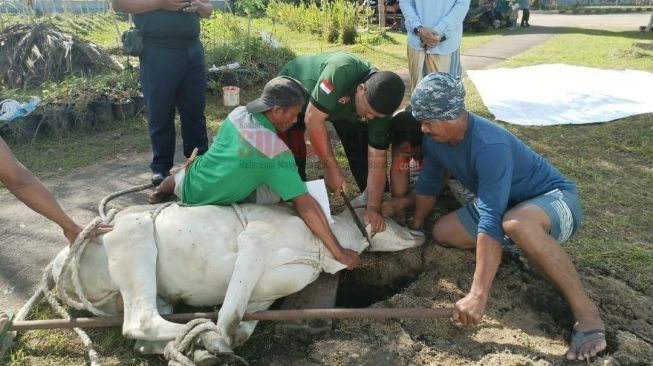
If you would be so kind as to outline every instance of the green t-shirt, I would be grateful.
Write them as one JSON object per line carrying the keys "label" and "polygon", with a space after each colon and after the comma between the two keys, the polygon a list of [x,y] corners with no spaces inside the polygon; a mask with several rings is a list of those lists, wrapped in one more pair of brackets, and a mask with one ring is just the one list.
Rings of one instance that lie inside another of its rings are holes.
{"label": "green t-shirt", "polygon": [[210,148],[204,155],[197,157],[193,164],[187,169],[183,187],[183,202],[190,205],[220,204],[224,205],[242,201],[261,185],[265,184],[275,192],[284,200],[289,200],[307,192],[306,186],[299,176],[292,152],[278,136],[272,123],[261,113],[251,114],[242,106],[233,110],[223,123],[216,138]]}
{"label": "green t-shirt", "polygon": [[198,13],[188,13],[181,11],[154,10],[154,11],[133,15],[134,23],[138,29],[143,30],[144,43],[165,48],[185,48],[190,46],[195,42],[199,40],[200,26],[200,21]]}
{"label": "green t-shirt", "polygon": [[[284,66],[279,74],[292,77],[300,81],[305,88],[310,92],[310,102],[323,112],[329,115],[329,120],[333,122],[342,120],[354,123],[360,123],[355,106],[355,97],[356,87],[364,81],[374,70],[368,62],[352,54],[344,52],[328,52],[322,54],[298,57]],[[391,116],[368,121],[368,144],[374,148],[384,150],[390,145],[390,126]]]}

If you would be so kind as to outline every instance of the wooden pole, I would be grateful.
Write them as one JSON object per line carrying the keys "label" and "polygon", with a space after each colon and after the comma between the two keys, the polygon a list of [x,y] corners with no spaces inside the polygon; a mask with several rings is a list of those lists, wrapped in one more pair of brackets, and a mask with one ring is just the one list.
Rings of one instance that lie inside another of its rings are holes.
{"label": "wooden pole", "polygon": [[[356,309],[311,309],[289,310],[276,310],[249,312],[244,313],[243,320],[284,321],[294,321],[312,319],[371,319],[375,320],[394,319],[443,319],[452,317],[453,308],[360,308]],[[43,320],[21,321],[14,321],[12,331],[19,331],[41,329],[74,328],[96,328],[122,326],[123,322],[123,316],[101,317]],[[187,313],[166,315],[162,317],[170,321],[184,323],[197,318],[217,319],[217,312],[209,312],[207,313]]]}

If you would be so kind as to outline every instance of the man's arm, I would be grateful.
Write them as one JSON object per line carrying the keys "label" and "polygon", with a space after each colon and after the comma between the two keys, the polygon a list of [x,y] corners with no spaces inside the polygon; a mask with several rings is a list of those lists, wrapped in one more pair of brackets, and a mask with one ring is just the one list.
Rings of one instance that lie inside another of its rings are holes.
{"label": "man's arm", "polygon": [[422,227],[427,216],[431,211],[435,205],[437,201],[436,197],[427,195],[415,194],[415,208],[412,226],[413,228],[418,229]]}
{"label": "man's arm", "polygon": [[334,256],[336,260],[346,265],[348,269],[353,269],[359,264],[359,254],[354,251],[342,247],[328,225],[328,222],[322,210],[317,202],[310,194],[305,193],[292,199],[292,201],[300,216],[311,230],[324,244],[327,248]]}
{"label": "man's arm", "polygon": [[112,0],[112,6],[115,11],[138,14],[161,9],[172,11],[178,11],[188,6],[188,2],[184,0]]}
{"label": "man's arm", "polygon": [[456,302],[454,310],[453,319],[460,322],[465,325],[473,324],[475,325],[479,323],[485,313],[488,296],[501,260],[502,250],[501,245],[494,239],[485,233],[480,233],[477,235],[476,256],[476,267],[472,284],[470,291],[464,298]]}
{"label": "man's arm", "polygon": [[387,159],[387,150],[376,149],[370,146],[368,148],[368,176],[367,180],[368,194],[367,208],[364,217],[365,224],[371,223],[373,232],[380,232],[384,230],[385,222],[381,213],[381,205],[386,183]]}
{"label": "man's arm", "polygon": [[421,228],[427,216],[436,204],[436,198],[440,193],[442,186],[442,182],[444,175],[444,168],[435,160],[429,147],[432,143],[425,135],[422,140],[423,158],[422,165],[422,169],[415,188],[415,209],[412,226],[414,228]]}
{"label": "man's arm", "polygon": [[400,8],[404,17],[405,26],[409,34],[417,27],[422,25],[420,18],[417,14],[415,4],[415,0],[401,0],[399,3]]}
{"label": "man's arm", "polygon": [[309,103],[305,113],[305,122],[313,150],[316,154],[322,163],[325,175],[325,182],[328,188],[335,192],[341,191],[346,191],[346,183],[344,175],[337,162],[331,145],[328,136],[325,123],[329,115],[319,110],[311,101]]}
{"label": "man's arm", "polygon": [[505,235],[502,226],[502,218],[506,210],[510,193],[513,169],[513,157],[509,146],[504,144],[492,144],[480,149],[475,164],[475,169],[478,175],[479,183],[477,205],[479,213],[479,219],[476,250],[476,268],[472,285],[469,293],[455,304],[454,319],[464,324],[478,324],[485,312],[488,296],[501,259],[502,249],[499,241]]}
{"label": "man's arm", "polygon": [[16,159],[4,141],[0,139],[0,175],[0,179],[5,185],[7,189],[34,211],[44,216],[57,224],[62,228],[67,239],[72,243],[81,231],[81,227],[76,224],[64,211],[44,185],[28,170]]}

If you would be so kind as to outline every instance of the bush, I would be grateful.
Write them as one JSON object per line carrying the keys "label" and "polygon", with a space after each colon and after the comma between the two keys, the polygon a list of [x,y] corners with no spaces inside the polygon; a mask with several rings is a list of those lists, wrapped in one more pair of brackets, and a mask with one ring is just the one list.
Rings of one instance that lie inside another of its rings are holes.
{"label": "bush", "polygon": [[288,3],[281,2],[277,0],[271,0],[268,4],[266,14],[274,21],[285,25],[292,29],[302,32],[306,32],[319,35],[328,42],[333,43],[339,42],[343,44],[351,44],[355,43],[357,33],[356,28],[357,21],[356,6],[351,1],[345,0],[323,1],[321,8],[314,2],[308,4],[302,3],[295,5]]}
{"label": "bush", "polygon": [[249,22],[244,26],[241,18],[228,14],[220,14],[202,23],[202,40],[204,45],[207,65],[214,65],[218,66],[237,62],[248,71],[239,81],[241,88],[267,82],[276,75],[282,66],[296,56],[290,49],[284,47],[276,48],[263,41],[258,34],[253,33]]}

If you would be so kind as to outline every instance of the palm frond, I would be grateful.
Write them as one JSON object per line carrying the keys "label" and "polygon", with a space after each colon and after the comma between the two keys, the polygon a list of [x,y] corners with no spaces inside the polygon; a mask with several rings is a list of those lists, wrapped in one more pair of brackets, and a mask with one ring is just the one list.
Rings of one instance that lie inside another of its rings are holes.
{"label": "palm frond", "polygon": [[64,31],[53,23],[44,22],[33,24],[19,24],[8,27],[0,34],[0,69],[2,73],[1,78],[6,85],[12,88],[36,87],[47,81],[58,81],[63,79],[67,74],[79,72],[87,74],[97,74],[120,69],[120,64],[111,58],[109,54],[94,43],[81,40],[73,35]]}

